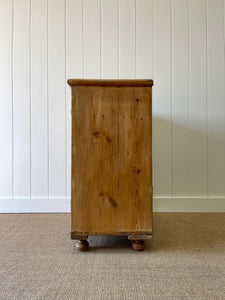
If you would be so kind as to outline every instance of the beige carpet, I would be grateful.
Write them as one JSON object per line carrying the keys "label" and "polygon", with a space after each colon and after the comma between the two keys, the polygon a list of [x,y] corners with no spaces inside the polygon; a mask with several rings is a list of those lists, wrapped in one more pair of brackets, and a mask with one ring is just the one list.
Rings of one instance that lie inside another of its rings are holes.
{"label": "beige carpet", "polygon": [[152,240],[147,242],[147,249],[143,252],[136,252],[132,249],[129,241],[124,237],[89,237],[90,249],[87,253],[80,253],[75,250],[75,241],[70,240],[70,214],[10,214],[0,215],[0,300],[7,299],[96,299],[100,300],[119,299],[207,299],[225,299],[225,214],[210,214],[156,213],[154,217],[154,235]]}

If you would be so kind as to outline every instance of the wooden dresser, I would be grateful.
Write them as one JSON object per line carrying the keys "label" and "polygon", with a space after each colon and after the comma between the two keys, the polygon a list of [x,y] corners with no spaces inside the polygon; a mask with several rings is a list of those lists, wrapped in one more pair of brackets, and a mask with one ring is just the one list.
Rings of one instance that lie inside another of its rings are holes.
{"label": "wooden dresser", "polygon": [[109,80],[69,79],[68,83],[72,89],[72,158],[71,193],[71,238],[78,240],[75,247],[83,252],[89,248],[87,238],[91,235],[123,235],[132,240],[133,249],[142,251],[145,247],[144,239],[151,237],[152,233],[152,94],[153,80]]}

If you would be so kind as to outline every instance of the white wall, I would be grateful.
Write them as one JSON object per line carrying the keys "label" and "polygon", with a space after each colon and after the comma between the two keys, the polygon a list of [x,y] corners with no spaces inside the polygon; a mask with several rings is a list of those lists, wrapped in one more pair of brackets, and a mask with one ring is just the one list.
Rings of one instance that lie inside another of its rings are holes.
{"label": "white wall", "polygon": [[67,78],[154,78],[153,98],[154,130],[153,134],[154,152],[154,211],[225,211],[225,26],[224,22],[225,10],[224,0],[70,0],[0,0],[0,194],[0,212],[68,211],[70,207],[70,120],[70,89],[66,84]]}

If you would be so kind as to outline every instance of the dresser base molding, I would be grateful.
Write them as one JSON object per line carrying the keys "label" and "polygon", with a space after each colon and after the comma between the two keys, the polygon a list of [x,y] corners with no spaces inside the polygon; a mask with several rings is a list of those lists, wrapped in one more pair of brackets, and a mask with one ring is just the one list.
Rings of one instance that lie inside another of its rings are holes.
{"label": "dresser base molding", "polygon": [[151,239],[152,235],[152,233],[148,232],[109,232],[85,232],[71,231],[71,239],[76,240],[83,239],[87,239],[89,235],[90,236],[128,236],[128,239],[132,240],[137,239]]}
{"label": "dresser base molding", "polygon": [[150,239],[152,238],[152,234],[136,234],[132,235],[128,235],[128,239],[131,240],[138,240],[142,239],[140,240]]}
{"label": "dresser base molding", "polygon": [[150,239],[152,238],[152,234],[146,233],[139,233],[141,234],[135,233],[118,232],[112,233],[94,233],[89,234],[85,233],[85,234],[78,233],[75,231],[73,232],[71,232],[71,239],[73,240],[77,240],[76,245],[76,249],[80,251],[87,251],[89,248],[89,244],[87,240],[88,239],[88,235],[95,236],[93,235],[99,236],[103,235],[114,236],[128,236],[128,239],[132,241],[132,248],[137,251],[142,251],[145,249],[145,245],[144,240],[146,239]]}
{"label": "dresser base molding", "polygon": [[73,232],[71,232],[71,239],[74,240],[87,240],[88,239],[88,235],[77,234]]}

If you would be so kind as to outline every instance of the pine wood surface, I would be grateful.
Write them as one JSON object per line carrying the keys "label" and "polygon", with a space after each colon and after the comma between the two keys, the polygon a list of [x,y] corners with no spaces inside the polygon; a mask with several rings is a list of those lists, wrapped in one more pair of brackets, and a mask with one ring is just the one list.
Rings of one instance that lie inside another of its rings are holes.
{"label": "pine wood surface", "polygon": [[153,86],[153,80],[145,79],[141,79],[137,80],[135,79],[131,79],[127,80],[127,79],[118,80],[98,79],[68,79],[67,82],[70,86],[116,86],[120,87],[123,86],[138,87],[142,87]]}
{"label": "pine wood surface", "polygon": [[76,86],[72,86],[72,170],[71,193],[71,235],[75,236],[84,235],[124,235],[137,234],[147,235],[152,233],[152,148],[151,144],[152,136],[151,97],[151,86],[143,87],[124,86],[118,87],[116,83],[115,86]]}

